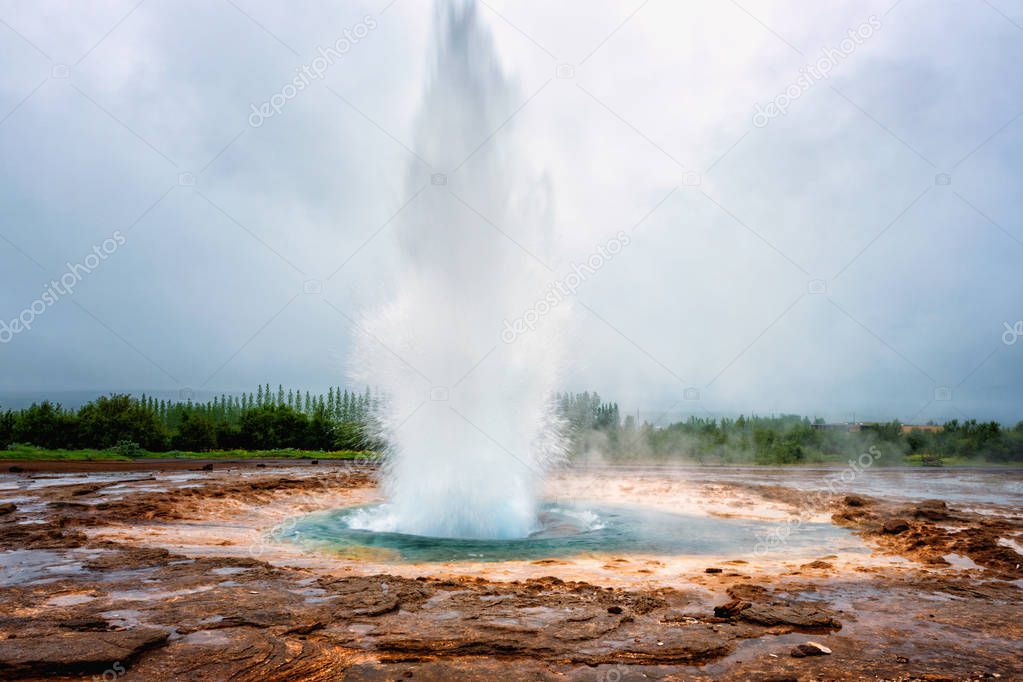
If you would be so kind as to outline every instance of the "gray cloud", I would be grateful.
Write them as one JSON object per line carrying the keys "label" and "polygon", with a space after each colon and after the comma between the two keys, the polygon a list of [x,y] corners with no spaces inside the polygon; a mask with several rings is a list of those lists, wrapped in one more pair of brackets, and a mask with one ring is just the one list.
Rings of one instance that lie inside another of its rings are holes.
{"label": "gray cloud", "polygon": [[[647,3],[638,11],[610,1],[551,8],[491,0],[477,11],[494,33],[504,70],[516,79],[522,101],[500,102],[515,133],[545,184],[517,201],[528,211],[551,211],[556,228],[543,250],[559,275],[621,229],[634,236],[628,248],[579,287],[566,388],[593,388],[635,410],[710,413],[789,411],[835,417],[937,419],[977,415],[1016,422],[1023,411],[1023,344],[1003,345],[1004,323],[1022,319],[1020,161],[1023,144],[1023,32],[984,3],[840,3],[808,10],[797,3]],[[0,319],[12,320],[66,269],[119,229],[126,244],[0,351],[0,391],[244,389],[266,380],[317,389],[343,380],[354,333],[349,319],[387,299],[396,281],[395,212],[414,222],[407,181],[449,171],[442,148],[414,149],[414,116],[431,69],[432,11],[424,2],[312,4],[296,8],[241,0],[231,3],[0,3],[0,206]],[[380,25],[258,129],[248,125],[249,113],[367,14]],[[872,14],[882,27],[765,127],[753,126],[754,106],[768,102]],[[494,148],[484,144],[459,173],[485,174]],[[556,78],[558,64],[572,65],[571,78]],[[682,400],[686,387],[699,388],[700,400]],[[941,387],[952,388],[952,401],[934,400]],[[827,293],[811,293],[810,280],[823,280]]]}

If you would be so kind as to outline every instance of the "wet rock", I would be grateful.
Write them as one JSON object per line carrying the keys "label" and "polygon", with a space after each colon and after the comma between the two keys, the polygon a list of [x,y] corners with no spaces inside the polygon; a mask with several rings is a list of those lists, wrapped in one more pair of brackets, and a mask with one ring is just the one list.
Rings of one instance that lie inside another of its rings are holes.
{"label": "wet rock", "polygon": [[950,514],[947,505],[943,500],[933,499],[929,499],[921,502],[916,505],[914,511],[914,515],[918,518],[922,518],[933,521],[946,520]]}
{"label": "wet rock", "polygon": [[728,595],[736,599],[740,599],[750,601],[755,601],[767,599],[769,595],[766,589],[762,586],[750,584],[741,584],[730,587],[727,591]]}
{"label": "wet rock", "polygon": [[716,659],[732,652],[732,646],[710,627],[703,625],[698,625],[685,628],[672,628],[653,636],[648,635],[634,638],[640,640],[624,646],[619,653],[613,643],[608,643],[606,653],[594,655],[590,660],[579,660],[588,663],[620,663],[623,659],[646,665],[661,663],[662,664],[698,663]]}
{"label": "wet rock", "polygon": [[23,473],[24,469],[19,466],[15,465],[9,467],[8,470],[10,473]]}
{"label": "wet rock", "polygon": [[243,499],[251,503],[259,503],[272,500],[294,491],[338,489],[363,485],[370,481],[369,477],[359,472],[347,472],[343,474],[332,475],[327,481],[317,477],[298,478],[272,475],[240,480],[222,479],[212,479],[207,483],[187,488],[133,495],[125,498],[88,506],[75,515],[74,520],[79,525],[104,525],[113,519],[123,523],[135,519],[168,521],[204,517],[208,512],[209,498],[228,499]]}
{"label": "wet rock", "polygon": [[110,630],[110,625],[105,619],[97,616],[81,616],[68,619],[61,622],[61,626],[66,629],[78,632],[104,632]]}
{"label": "wet rock", "polygon": [[725,604],[714,607],[714,613],[715,617],[720,618],[730,619],[738,617],[742,610],[752,605],[748,602],[736,599]]}
{"label": "wet rock", "polygon": [[791,657],[800,658],[810,656],[819,656],[830,655],[833,650],[817,642],[810,641],[804,644],[797,645],[791,652]]}
{"label": "wet rock", "polygon": [[[243,627],[206,631],[200,631],[168,643],[147,653],[131,666],[128,679],[152,681],[167,680],[235,680],[249,682],[283,682],[297,680],[316,682],[353,678],[346,674],[347,662],[331,646],[300,637],[283,637],[272,632]],[[370,679],[393,680],[394,676]]]}
{"label": "wet rock", "polygon": [[768,626],[786,625],[804,629],[836,629],[841,628],[841,624],[834,613],[824,607],[811,603],[796,602],[791,604],[754,604],[740,611],[738,616],[742,621]]}
{"label": "wet rock", "polygon": [[0,516],[4,516],[12,514],[16,511],[16,505],[12,503],[4,503],[0,505]]}
{"label": "wet rock", "polygon": [[896,535],[909,530],[910,526],[908,522],[905,519],[897,518],[886,521],[881,529],[885,534]]}
{"label": "wet rock", "polygon": [[171,553],[167,550],[162,548],[142,547],[118,547],[115,551],[111,551],[89,560],[84,565],[86,569],[95,571],[140,568],[165,565],[171,558]]}
{"label": "wet rock", "polygon": [[76,531],[64,530],[51,524],[18,524],[11,523],[0,526],[0,547],[7,547],[21,549],[62,549],[81,546],[87,542],[86,534]]}
{"label": "wet rock", "polygon": [[787,602],[775,599],[761,586],[743,584],[732,587],[727,591],[732,601],[714,608],[714,615],[719,618],[742,621],[770,627],[783,626],[809,630],[828,629],[841,629],[841,624],[834,613],[818,602],[795,601]]}
{"label": "wet rock", "polygon": [[213,467],[214,468],[212,463],[207,463],[209,464],[205,464],[201,469],[203,471],[213,471]]}
{"label": "wet rock", "polygon": [[424,601],[428,595],[428,591],[413,581],[405,579],[397,579],[393,576],[371,576],[340,579],[332,582],[321,583],[323,588],[335,598],[330,602],[336,618],[348,618],[360,616],[377,616],[397,611],[404,604],[414,605]]}
{"label": "wet rock", "polygon": [[99,632],[89,631],[85,632],[65,631],[43,636],[27,637],[0,641],[0,673],[10,676],[33,676],[57,673],[63,674],[102,671],[117,663],[125,665],[142,652],[165,642],[168,637],[167,631],[150,628],[139,628],[132,630]]}
{"label": "wet rock", "polygon": [[833,564],[827,561],[821,560],[816,560],[814,561],[803,565],[799,568],[808,569],[829,569],[833,568]]}
{"label": "wet rock", "polygon": [[[563,577],[491,582],[483,577],[407,578],[389,575],[357,577],[271,566],[251,559],[198,555],[191,559],[147,545],[146,536],[127,532],[138,520],[223,522],[208,506],[213,499],[258,504],[298,491],[325,489],[306,464],[300,471],[307,478],[282,476],[274,464],[249,477],[189,476],[189,487],[124,494],[101,504],[82,505],[81,487],[62,486],[46,495],[45,524],[0,523],[0,549],[46,548],[62,569],[44,581],[0,589],[0,639],[14,644],[74,633],[90,637],[92,645],[116,628],[175,630],[177,634],[124,662],[128,680],[224,679],[262,681],[358,679],[394,681],[412,671],[414,680],[491,680],[513,669],[521,679],[582,680],[666,676],[670,666],[716,664],[703,674],[734,680],[905,678],[907,661],[869,654],[879,648],[896,652],[913,642],[913,667],[919,678],[977,679],[977,659],[1015,679],[1020,668],[1004,643],[1019,640],[1019,588],[1014,584],[916,565],[910,569],[858,568],[853,560],[836,563],[839,571],[862,571],[863,575],[811,573],[795,580],[756,573],[742,581],[703,581],[714,595],[728,585],[728,596],[709,603],[706,586],[611,588],[570,580],[560,561],[538,561]],[[1005,582],[1023,577],[1016,567],[1023,559],[997,539],[1020,537],[1023,520],[958,510],[941,526],[915,515],[916,504],[870,497],[864,509],[841,504],[836,495],[834,509],[850,516],[847,524],[883,550],[921,560],[956,553],[997,569]],[[810,601],[815,594],[842,607],[859,625],[844,638],[838,655],[786,656],[800,637],[778,651],[777,636],[795,631],[822,631],[840,626],[826,601]],[[897,612],[921,629],[891,631],[870,616]],[[60,669],[59,679],[87,679],[113,667],[108,662],[85,669]],[[50,671],[0,669],[0,679],[48,677]],[[885,536],[881,525],[889,519],[906,519],[910,532]],[[329,487],[361,486],[364,478],[339,474]],[[956,598],[920,604],[920,595],[939,592]],[[848,600],[847,583],[876,597]],[[717,619],[708,618],[711,605],[725,601]],[[963,638],[963,631],[991,633],[992,637]],[[101,529],[102,533],[76,534],[75,526]],[[715,561],[727,573],[737,561]],[[720,660],[742,646],[743,656]],[[641,560],[612,562],[637,567]],[[768,647],[782,655],[758,655]]]}
{"label": "wet rock", "polygon": [[844,502],[846,506],[855,507],[861,507],[865,506],[869,503],[867,499],[861,496],[857,495],[848,495],[844,498]]}
{"label": "wet rock", "polygon": [[710,574],[718,574],[722,573],[722,569],[721,568],[713,567],[709,567],[705,569],[705,573]]}
{"label": "wet rock", "polygon": [[661,622],[668,623],[678,623],[693,624],[703,621],[699,614],[691,615],[688,611],[681,609],[670,609],[661,616]]}

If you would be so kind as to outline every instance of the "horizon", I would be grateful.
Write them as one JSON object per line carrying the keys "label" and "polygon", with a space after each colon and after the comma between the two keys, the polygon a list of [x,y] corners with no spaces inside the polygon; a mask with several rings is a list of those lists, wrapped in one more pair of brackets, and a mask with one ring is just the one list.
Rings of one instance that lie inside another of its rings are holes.
{"label": "horizon", "polygon": [[[864,413],[843,415],[791,412],[767,409],[729,412],[712,412],[702,408],[698,411],[644,409],[625,409],[614,397],[602,394],[598,391],[588,391],[600,395],[603,400],[618,404],[623,420],[627,417],[637,417],[637,422],[660,428],[692,418],[733,419],[740,417],[780,418],[793,416],[836,425],[851,424],[880,424],[895,421],[907,426],[942,425],[954,420],[994,421],[1006,427],[1012,428],[1023,421],[1023,417],[1008,420],[986,419],[960,412],[926,420],[908,421],[896,415],[872,415]],[[156,390],[111,389],[106,391],[78,390],[50,391],[0,391],[0,412],[10,409],[17,411],[45,401],[67,409],[76,410],[97,398],[115,395],[128,395],[136,399],[144,396],[175,403],[184,404],[190,401],[197,404],[203,404],[223,396],[234,397],[255,394],[255,390],[215,391],[191,391],[190,395],[179,390],[168,389]],[[271,388],[284,387],[285,391],[295,390],[305,396],[308,389],[270,382]],[[341,384],[330,388],[346,389],[361,394],[367,387],[356,388]],[[313,396],[326,395],[328,390],[308,390]],[[569,393],[581,393],[584,391],[569,391]]]}

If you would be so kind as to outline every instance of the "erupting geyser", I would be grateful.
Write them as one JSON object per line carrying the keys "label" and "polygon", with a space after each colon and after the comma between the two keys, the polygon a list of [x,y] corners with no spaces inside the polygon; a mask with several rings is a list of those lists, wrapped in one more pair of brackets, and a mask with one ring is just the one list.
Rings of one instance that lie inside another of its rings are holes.
{"label": "erupting geyser", "polygon": [[[380,388],[385,398],[378,417],[382,435],[390,445],[382,476],[388,503],[350,521],[354,528],[451,538],[503,539],[525,537],[538,528],[538,486],[545,469],[562,455],[563,443],[550,398],[557,385],[562,330],[568,304],[541,305],[551,273],[543,263],[552,239],[548,188],[528,163],[509,120],[525,99],[501,69],[491,38],[472,3],[438,3],[435,60],[416,121],[414,149],[432,168],[413,162],[408,173],[407,197],[415,197],[394,222],[402,253],[395,295],[390,303],[362,319],[351,373],[366,383]],[[530,331],[510,339],[505,322],[527,314],[544,318]]]}

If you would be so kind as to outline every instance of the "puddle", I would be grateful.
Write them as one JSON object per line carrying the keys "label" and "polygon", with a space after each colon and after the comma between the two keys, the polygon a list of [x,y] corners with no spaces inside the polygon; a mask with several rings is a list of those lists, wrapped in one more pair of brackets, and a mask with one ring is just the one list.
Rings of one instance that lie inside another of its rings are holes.
{"label": "puddle", "polygon": [[216,575],[236,575],[251,570],[249,567],[221,567],[210,570],[209,573]]}
{"label": "puddle", "polygon": [[960,554],[951,553],[943,556],[944,559],[949,562],[954,569],[963,570],[984,570],[984,568],[976,563],[968,557]]}
{"label": "puddle", "polygon": [[108,596],[112,601],[141,601],[162,600],[176,597],[204,592],[214,589],[215,585],[205,585],[194,588],[189,588],[171,591],[147,590],[131,590],[110,592]]}
{"label": "puddle", "polygon": [[204,630],[185,635],[178,640],[180,643],[203,646],[226,646],[231,643],[231,639],[229,635],[220,630]]}
{"label": "puddle", "polygon": [[43,603],[44,606],[72,606],[89,602],[98,598],[90,594],[80,593],[76,594],[61,595],[53,597]]}
{"label": "puddle", "polygon": [[0,552],[0,586],[6,587],[55,581],[63,577],[80,573],[84,570],[81,563],[60,552],[48,550],[15,550]]}
{"label": "puddle", "polygon": [[1010,548],[1018,554],[1023,556],[1023,545],[1015,539],[1009,538],[998,538],[997,544]]}
{"label": "puddle", "polygon": [[118,609],[99,613],[98,615],[107,620],[113,627],[128,628],[140,627],[143,623],[140,611],[129,609]]}

